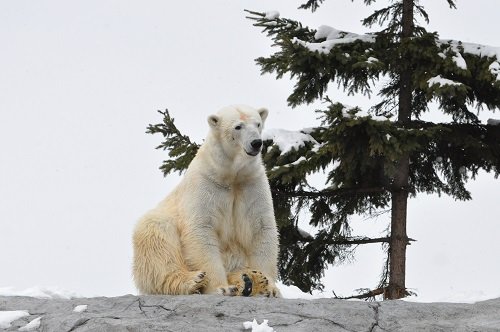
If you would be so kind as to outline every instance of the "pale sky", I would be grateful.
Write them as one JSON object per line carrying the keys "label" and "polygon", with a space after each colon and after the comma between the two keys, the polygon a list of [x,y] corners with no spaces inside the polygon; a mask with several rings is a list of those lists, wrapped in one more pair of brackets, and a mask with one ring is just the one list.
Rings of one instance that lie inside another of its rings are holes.
{"label": "pale sky", "polygon": [[[145,134],[146,125],[162,120],[156,110],[168,108],[182,131],[200,143],[208,130],[206,117],[224,106],[237,103],[269,108],[268,128],[298,129],[318,125],[313,107],[305,105],[292,110],[285,104],[293,83],[286,78],[278,81],[270,75],[262,76],[253,59],[269,54],[271,41],[245,18],[244,8],[260,11],[278,10],[283,17],[298,19],[313,28],[326,24],[339,29],[361,33],[368,31],[359,22],[386,1],[378,1],[376,6],[367,9],[360,0],[328,0],[316,14],[296,9],[305,0],[253,1],[124,1],[120,0],[0,1],[0,152],[0,287],[23,289],[35,286],[56,286],[86,296],[136,294],[131,277],[132,230],[138,218],[162,199],[180,179],[175,174],[164,179],[158,168],[166,153],[154,149],[161,138]],[[408,248],[407,285],[418,293],[417,301],[453,301],[486,299],[500,296],[498,254],[500,250],[498,206],[500,183],[489,174],[483,174],[469,185],[474,200],[467,202],[457,202],[445,197],[421,195],[409,203],[408,236],[418,240]],[[445,0],[420,1],[429,11],[431,22],[429,29],[439,31],[441,37],[496,46],[500,46],[498,11],[500,6],[497,0],[458,1],[458,10],[449,10]],[[326,290],[349,296],[356,288],[376,286],[383,261],[380,245],[359,248],[356,263],[332,268],[325,277]],[[355,221],[355,233],[379,236],[389,223],[387,214],[376,221]],[[351,105],[371,105],[362,97],[346,97],[332,90],[329,95]],[[481,116],[500,118],[498,113]]]}

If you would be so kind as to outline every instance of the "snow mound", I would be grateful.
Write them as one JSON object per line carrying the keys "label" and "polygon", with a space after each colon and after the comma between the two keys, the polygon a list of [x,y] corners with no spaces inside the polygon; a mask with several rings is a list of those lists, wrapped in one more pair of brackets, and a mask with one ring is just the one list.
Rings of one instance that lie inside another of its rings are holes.
{"label": "snow mound", "polygon": [[24,290],[15,290],[10,287],[6,287],[0,288],[0,296],[22,296],[38,298],[43,299],[71,299],[81,297],[75,293],[55,287],[48,288],[46,287],[40,287],[36,286],[36,287],[29,288]]}
{"label": "snow mound", "polygon": [[12,322],[18,319],[29,315],[28,311],[24,310],[19,310],[15,311],[0,311],[0,328],[5,329],[3,328],[8,328],[10,327]]}
{"label": "snow mound", "polygon": [[305,299],[310,300],[322,298],[326,298],[333,297],[333,294],[329,296],[326,294],[319,291],[313,291],[312,294],[306,293],[302,291],[297,287],[293,285],[284,285],[284,284],[280,282],[276,283],[276,284],[280,291],[283,298],[288,299]]}

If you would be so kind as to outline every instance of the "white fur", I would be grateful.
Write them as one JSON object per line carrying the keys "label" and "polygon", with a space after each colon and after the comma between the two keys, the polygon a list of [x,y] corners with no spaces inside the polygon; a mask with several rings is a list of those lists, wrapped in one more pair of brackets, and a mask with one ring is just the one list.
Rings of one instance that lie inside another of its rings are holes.
{"label": "white fur", "polygon": [[[179,185],[154,209],[149,212],[139,221],[134,232],[134,265],[133,272],[136,285],[141,293],[152,294],[187,294],[199,291],[206,293],[216,293],[219,289],[228,287],[227,274],[245,269],[254,269],[263,272],[273,286],[277,276],[278,238],[270,190],[260,154],[253,155],[256,151],[251,142],[260,139],[263,125],[268,113],[266,109],[256,110],[250,107],[238,105],[227,107],[207,118],[210,128],[208,136],[191,163]],[[200,289],[196,288],[200,272],[206,272],[205,284]]]}

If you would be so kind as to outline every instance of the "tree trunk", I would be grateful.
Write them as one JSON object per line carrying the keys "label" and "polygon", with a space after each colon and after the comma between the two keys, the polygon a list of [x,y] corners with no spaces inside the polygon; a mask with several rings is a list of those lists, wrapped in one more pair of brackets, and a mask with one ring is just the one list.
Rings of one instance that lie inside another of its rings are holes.
{"label": "tree trunk", "polygon": [[[407,218],[408,185],[409,175],[409,155],[404,153],[398,161],[391,194],[392,201],[391,222],[391,231],[389,253],[389,284],[385,296],[386,299],[398,299],[406,296],[406,286],[405,282],[406,266],[406,248],[408,243],[408,239],[406,230]],[[400,88],[399,99],[398,122],[403,124],[411,122],[412,95],[411,72],[411,67],[406,63],[404,50],[401,54]],[[404,48],[404,42],[413,36],[413,14],[414,0],[403,0],[403,6],[401,42]]]}

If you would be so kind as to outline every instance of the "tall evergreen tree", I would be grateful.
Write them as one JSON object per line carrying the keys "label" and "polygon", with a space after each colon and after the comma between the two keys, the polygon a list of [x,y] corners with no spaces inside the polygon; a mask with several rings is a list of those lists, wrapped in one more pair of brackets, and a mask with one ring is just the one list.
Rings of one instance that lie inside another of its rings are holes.
{"label": "tall evergreen tree", "polygon": [[[409,294],[405,284],[406,247],[411,241],[406,232],[407,200],[419,193],[447,194],[458,200],[472,199],[464,184],[483,170],[498,175],[500,171],[500,127],[494,121],[483,125],[476,115],[485,108],[492,111],[500,107],[500,49],[450,40],[440,40],[436,32],[429,32],[418,23],[418,18],[428,22],[428,15],[418,0],[393,0],[388,7],[378,10],[362,21],[365,26],[381,25],[378,32],[361,35],[323,26],[314,31],[297,21],[281,18],[275,13],[250,12],[250,18],[272,38],[278,51],[270,56],[257,59],[263,73],[274,73],[279,79],[288,74],[297,81],[287,103],[293,107],[320,99],[326,101],[326,109],[318,110],[322,121],[320,126],[295,134],[298,143],[292,149],[283,147],[281,131],[269,132],[263,154],[273,194],[276,215],[281,237],[281,247],[279,271],[281,279],[308,291],[314,288],[322,288],[321,279],[327,266],[350,258],[356,245],[368,243],[385,243],[388,256],[378,288],[361,296],[383,295],[387,299],[403,298]],[[197,145],[178,132],[168,112],[163,112],[164,123],[149,126],[148,133],[162,133],[165,139],[159,148],[168,149],[170,158],[162,167],[165,174],[175,170],[182,172],[196,152]],[[389,208],[391,212],[390,230],[385,238],[352,237],[348,218],[355,214],[373,216]],[[325,92],[332,81],[349,94],[368,95],[375,92],[374,83],[385,82],[378,93],[382,100],[364,113],[359,107],[350,107],[329,99]],[[298,228],[299,217],[304,209],[310,212],[309,223],[318,229],[314,237]],[[422,122],[421,117],[424,112],[440,112],[450,115],[451,121],[444,123]],[[312,188],[307,181],[310,176],[321,171],[326,172],[326,188]],[[309,0],[299,8],[315,11],[324,0]],[[452,9],[456,6],[453,0],[446,0]],[[376,0],[363,0],[367,6]]]}

